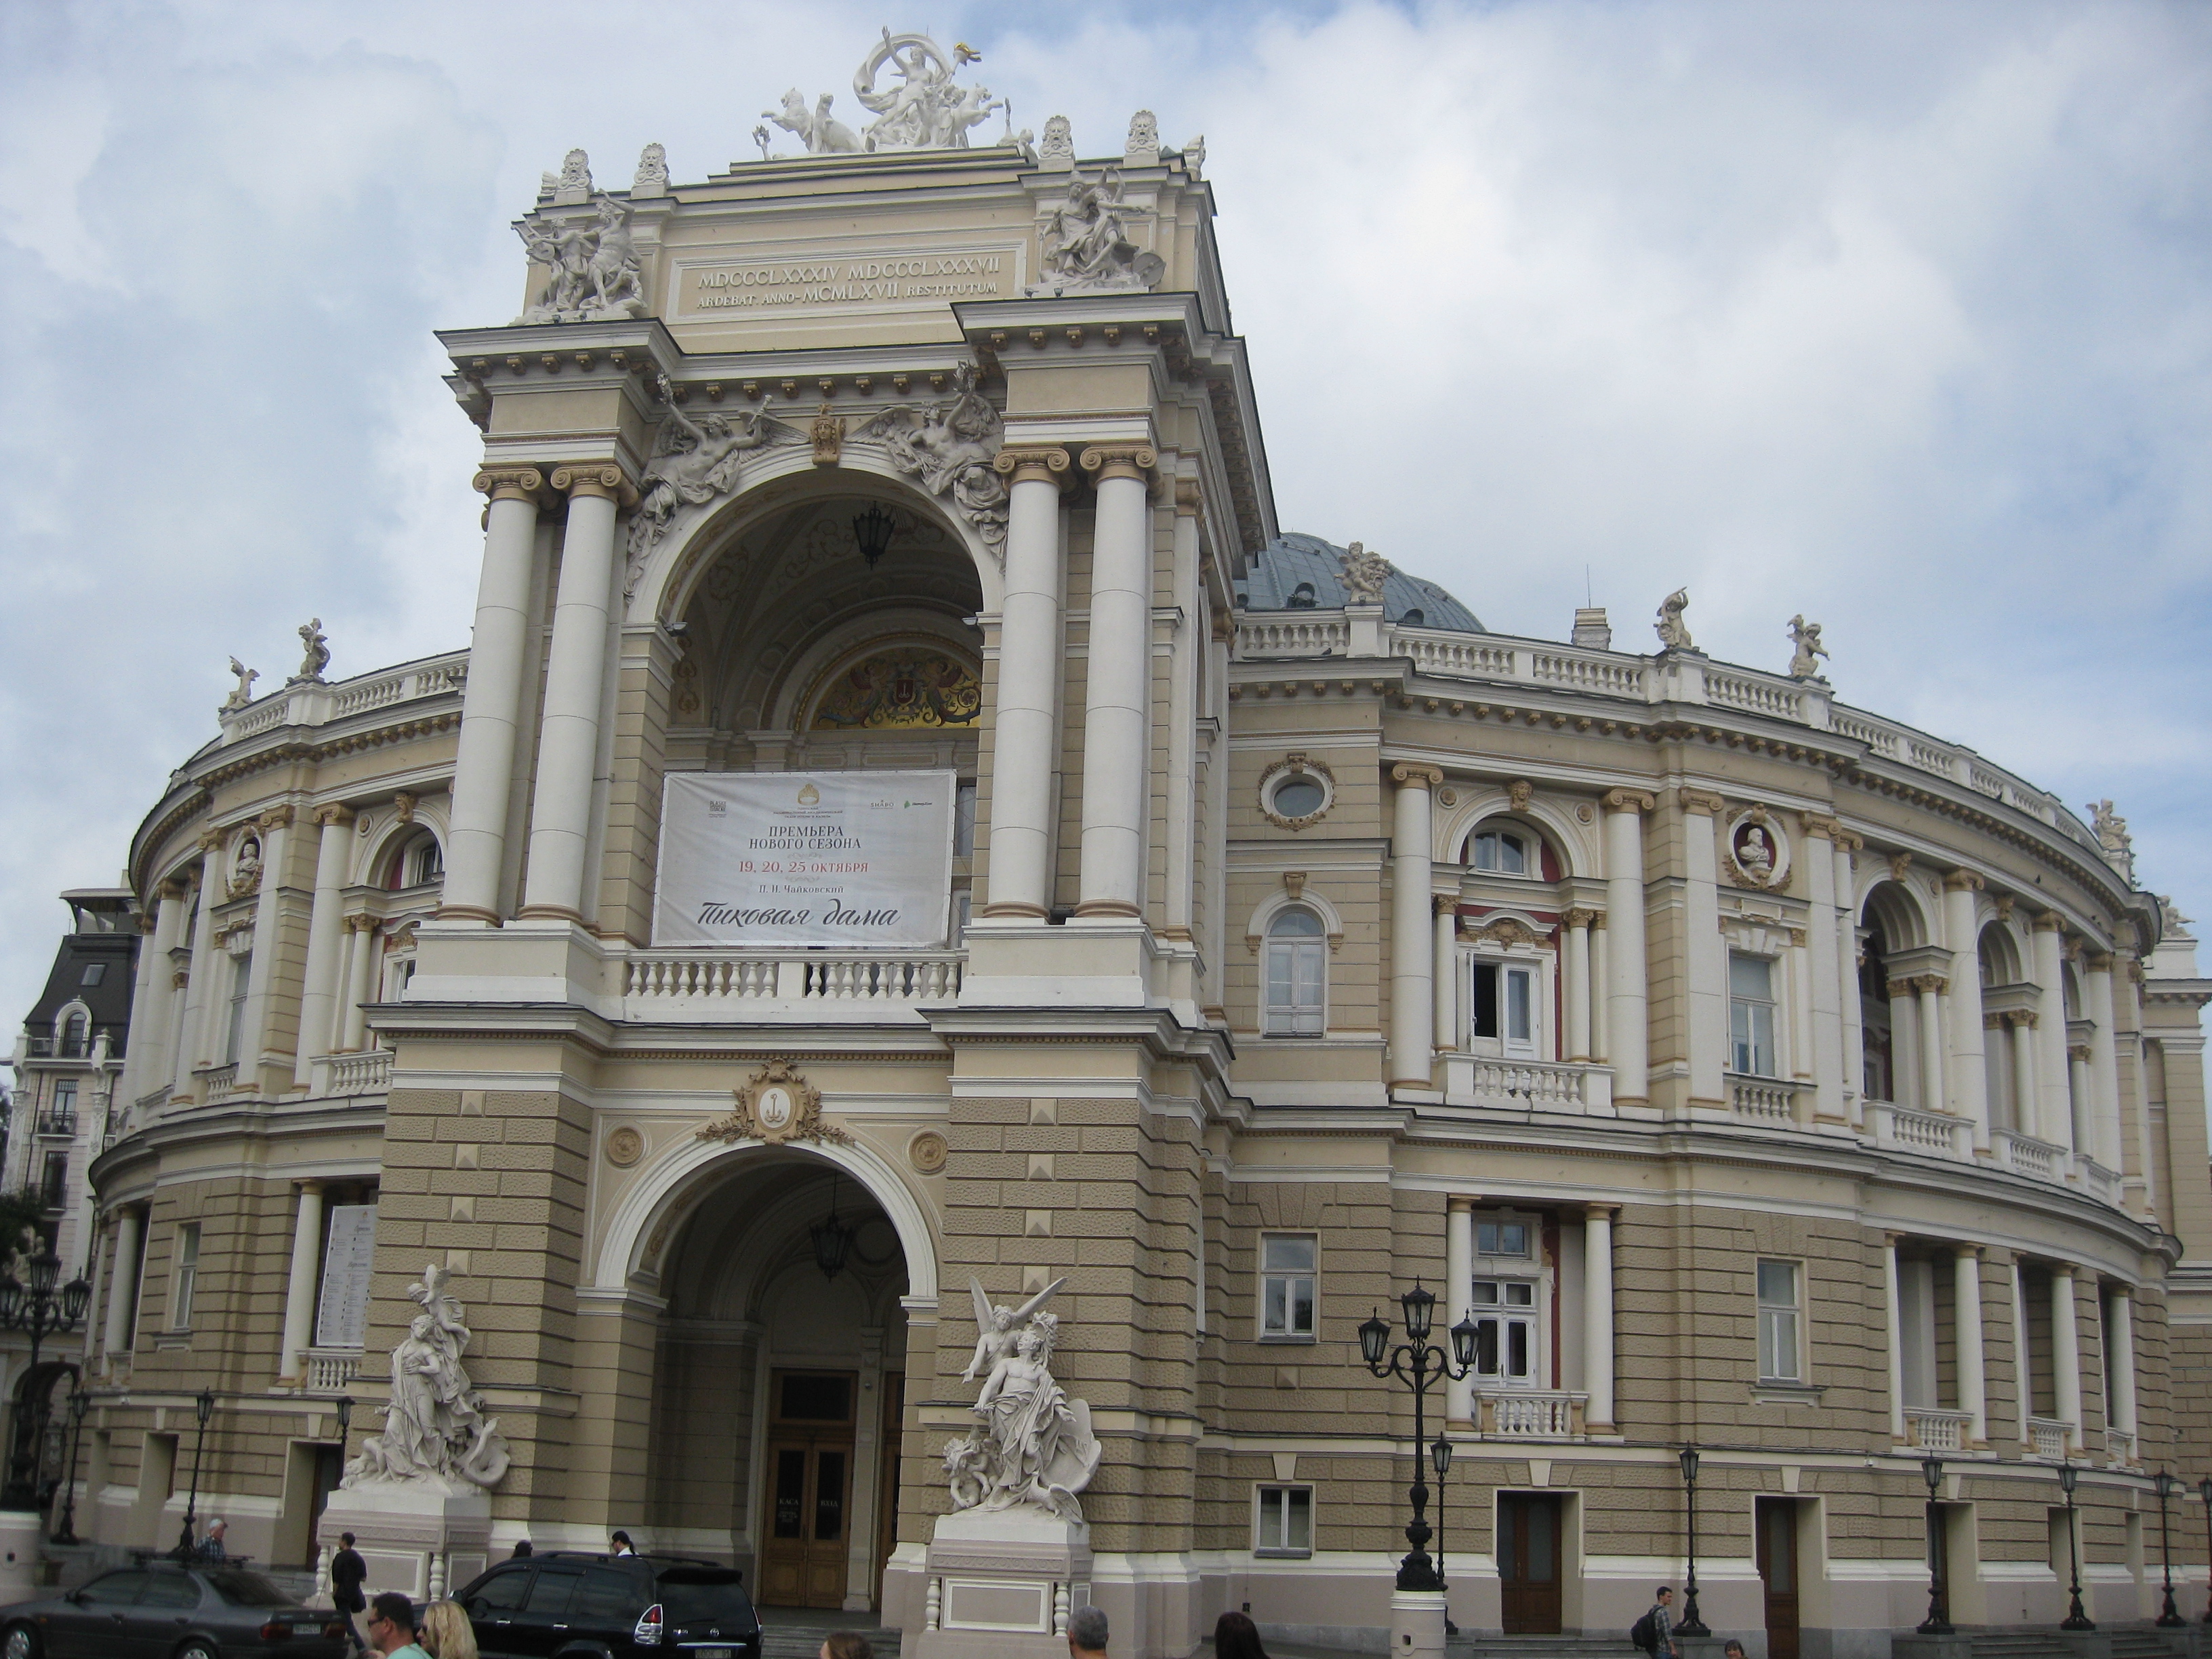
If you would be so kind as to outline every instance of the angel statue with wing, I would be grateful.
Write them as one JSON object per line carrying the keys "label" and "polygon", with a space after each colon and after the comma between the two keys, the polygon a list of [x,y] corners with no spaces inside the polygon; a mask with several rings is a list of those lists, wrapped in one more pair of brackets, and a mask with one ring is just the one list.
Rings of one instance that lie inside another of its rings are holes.
{"label": "angel statue with wing", "polygon": [[979,1281],[971,1277],[970,1285],[979,1334],[974,1355],[961,1380],[969,1381],[990,1375],[1000,1361],[1013,1352],[1018,1340],[1021,1328],[1029,1322],[1066,1282],[1065,1278],[1057,1279],[1016,1310],[991,1304]]}
{"label": "angel statue with wing", "polygon": [[963,1380],[984,1377],[973,1412],[980,1427],[947,1443],[943,1456],[954,1510],[1004,1510],[1025,1504],[1071,1522],[1083,1519],[1076,1495],[1088,1486],[1103,1452],[1091,1430],[1088,1402],[1071,1398],[1051,1374],[1049,1361],[1058,1337],[1059,1320],[1044,1307],[1066,1281],[1057,1279],[1016,1309],[992,1305],[979,1282],[970,1279],[979,1336]]}
{"label": "angel statue with wing", "polygon": [[760,409],[734,418],[711,411],[695,420],[684,413],[667,378],[658,377],[658,386],[667,410],[653,455],[644,471],[642,495],[629,532],[633,564],[663,538],[674,515],[682,507],[703,505],[735,488],[746,453],[775,443],[805,441],[797,429],[769,416],[765,398]]}
{"label": "angel statue with wing", "polygon": [[861,428],[855,439],[880,444],[895,469],[915,480],[933,497],[950,493],[953,502],[993,550],[1004,544],[1008,498],[1005,483],[991,465],[1003,442],[1003,423],[998,411],[976,389],[973,366],[963,364],[955,373],[955,396],[949,404],[932,404],[925,410],[900,404],[884,410]]}

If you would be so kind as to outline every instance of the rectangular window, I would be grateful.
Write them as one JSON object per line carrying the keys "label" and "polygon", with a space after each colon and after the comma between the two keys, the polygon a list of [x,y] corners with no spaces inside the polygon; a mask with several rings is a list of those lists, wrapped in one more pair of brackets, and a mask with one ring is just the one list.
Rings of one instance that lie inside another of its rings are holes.
{"label": "rectangular window", "polygon": [[1499,1006],[1498,968],[1493,963],[1475,963],[1472,970],[1473,986],[1471,1000],[1471,1035],[1475,1038],[1495,1039],[1499,1036]]}
{"label": "rectangular window", "polygon": [[1796,1262],[1760,1260],[1756,1266],[1756,1291],[1759,1376],[1763,1380],[1802,1382],[1802,1340],[1801,1267]]}
{"label": "rectangular window", "polygon": [[1254,1553],[1265,1556],[1310,1556],[1312,1549],[1313,1488],[1301,1486],[1267,1486],[1259,1487]]}
{"label": "rectangular window", "polygon": [[1480,1279],[1473,1282],[1473,1318],[1476,1331],[1476,1375],[1482,1379],[1509,1386],[1533,1387],[1536,1380],[1536,1300],[1534,1283],[1526,1280]]}
{"label": "rectangular window", "polygon": [[1307,1235],[1264,1235],[1261,1239],[1261,1339],[1312,1340],[1316,1333],[1316,1239]]}
{"label": "rectangular window", "polygon": [[225,1062],[234,1064],[240,1060],[244,1039],[246,1007],[253,954],[250,951],[236,958],[229,1006]]}
{"label": "rectangular window", "polygon": [[200,1243],[200,1223],[179,1224],[177,1231],[177,1249],[170,1325],[173,1330],[190,1329]]}
{"label": "rectangular window", "polygon": [[67,1152],[51,1152],[46,1154],[41,1172],[40,1196],[43,1207],[52,1209],[60,1208],[65,1201],[69,1158]]}
{"label": "rectangular window", "polygon": [[1767,959],[1731,952],[1729,958],[1731,1037],[1731,1068],[1740,1074],[1768,1077],[1777,1076],[1774,1032],[1773,963]]}
{"label": "rectangular window", "polygon": [[74,1121],[78,1099],[78,1085],[76,1079],[60,1079],[56,1082],[51,1111],[51,1127],[53,1133],[69,1133],[74,1132]]}
{"label": "rectangular window", "polygon": [[1286,912],[1273,927],[1265,955],[1266,1033],[1270,1036],[1322,1036],[1326,1026],[1326,984],[1328,951],[1324,938],[1297,936],[1309,927],[1318,936],[1322,925],[1307,912]]}
{"label": "rectangular window", "polygon": [[1540,974],[1535,967],[1477,961],[1473,964],[1470,1003],[1470,1036],[1498,1041],[1505,1056],[1536,1058],[1540,1042],[1541,997]]}
{"label": "rectangular window", "polygon": [[1477,1223],[1477,1254],[1486,1256],[1498,1255],[1524,1258],[1529,1255],[1530,1231],[1528,1223],[1485,1221]]}
{"label": "rectangular window", "polygon": [[79,983],[82,987],[98,987],[103,982],[106,966],[105,963],[94,963],[84,965]]}

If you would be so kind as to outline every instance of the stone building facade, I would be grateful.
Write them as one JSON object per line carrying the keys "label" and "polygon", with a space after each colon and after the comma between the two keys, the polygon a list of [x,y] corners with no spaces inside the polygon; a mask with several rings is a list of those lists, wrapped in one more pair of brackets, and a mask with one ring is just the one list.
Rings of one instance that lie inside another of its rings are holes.
{"label": "stone building facade", "polygon": [[[1613,647],[1601,612],[1578,615],[1570,643],[1495,635],[1451,596],[1364,552],[1280,532],[1243,343],[1231,327],[1198,145],[1165,150],[1143,116],[1119,158],[1078,164],[1067,139],[854,149],[806,125],[809,152],[670,185],[650,151],[631,191],[596,191],[580,154],[539,200],[522,318],[444,335],[456,398],[483,433],[484,562],[471,651],[329,684],[316,672],[227,713],[136,834],[128,866],[150,947],[129,1044],[129,1127],[94,1166],[100,1221],[84,1502],[106,1542],[173,1535],[201,1387],[219,1391],[200,1493],[256,1555],[304,1562],[342,1455],[359,1449],[426,1261],[448,1268],[476,1334],[467,1364],[512,1451],[483,1547],[435,1564],[450,1583],[513,1543],[591,1546],[623,1525],[647,1547],[736,1561],[763,1601],[847,1607],[916,1631],[940,1608],[929,1559],[946,1441],[972,1424],[970,1276],[1002,1302],[1063,1280],[1058,1370],[1106,1449],[1088,1492],[1088,1588],[1129,1654],[1186,1655],[1225,1607],[1283,1631],[1385,1627],[1413,1447],[1411,1400],[1359,1363],[1356,1328],[1420,1279],[1480,1332],[1478,1374],[1437,1393],[1455,1448],[1442,1522],[1453,1615],[1469,1629],[1619,1631],[1683,1567],[1681,1445],[1700,1446],[1698,1574],[1707,1622],[1776,1654],[1875,1654],[1926,1610],[1921,1458],[1936,1450],[1954,1615],[1966,1624],[2055,1623],[2067,1592],[2059,1463],[2077,1465],[2084,1595],[2100,1620],[2153,1611],[2159,1468],[2212,1465],[2212,1214],[2193,943],[2134,878],[2124,836],[1974,753],[1838,702],[1820,681],[1719,664],[1677,637],[1653,654]],[[941,935],[896,946],[669,944],[670,779],[788,777],[794,793],[867,771],[940,776],[955,790]],[[820,1108],[787,1122],[752,1111],[771,1083]]]}

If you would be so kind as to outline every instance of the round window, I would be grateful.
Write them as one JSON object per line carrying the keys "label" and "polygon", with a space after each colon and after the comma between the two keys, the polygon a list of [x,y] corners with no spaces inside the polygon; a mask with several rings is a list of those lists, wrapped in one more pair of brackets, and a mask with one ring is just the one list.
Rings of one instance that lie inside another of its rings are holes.
{"label": "round window", "polygon": [[1326,802],[1326,792],[1319,781],[1307,775],[1292,774],[1278,781],[1273,792],[1271,805],[1275,814],[1285,818],[1302,818],[1318,812]]}

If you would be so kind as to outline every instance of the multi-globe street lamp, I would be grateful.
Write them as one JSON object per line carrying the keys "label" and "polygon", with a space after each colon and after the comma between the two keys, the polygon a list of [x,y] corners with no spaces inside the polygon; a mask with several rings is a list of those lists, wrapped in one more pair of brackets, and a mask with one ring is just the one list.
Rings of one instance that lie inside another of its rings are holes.
{"label": "multi-globe street lamp", "polygon": [[1396,1376],[1407,1383],[1414,1398],[1414,1483],[1408,1492],[1413,1516],[1404,1534],[1412,1547],[1401,1561],[1395,1583],[1400,1591],[1441,1591],[1443,1581],[1425,1546],[1433,1534],[1425,1517],[1428,1493],[1422,1449],[1425,1437],[1425,1393],[1438,1377],[1458,1381],[1471,1374],[1475,1364],[1477,1330],[1470,1316],[1464,1318],[1449,1332],[1452,1352],[1449,1356],[1429,1342],[1436,1297],[1418,1283],[1401,1297],[1406,1342],[1391,1347],[1392,1328],[1376,1313],[1358,1328],[1361,1357],[1376,1377]]}
{"label": "multi-globe street lamp", "polygon": [[[30,1337],[29,1364],[24,1376],[37,1387],[40,1351],[46,1335],[67,1334],[83,1317],[91,1298],[91,1286],[81,1275],[56,1291],[61,1260],[51,1249],[42,1249],[27,1260],[27,1286],[10,1272],[0,1279],[0,1328],[27,1332]],[[51,1391],[43,1388],[27,1422],[21,1413],[14,1425],[9,1466],[4,1491],[0,1491],[0,1508],[34,1510],[40,1507],[36,1477],[37,1448],[43,1441]]]}

